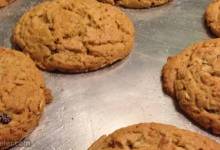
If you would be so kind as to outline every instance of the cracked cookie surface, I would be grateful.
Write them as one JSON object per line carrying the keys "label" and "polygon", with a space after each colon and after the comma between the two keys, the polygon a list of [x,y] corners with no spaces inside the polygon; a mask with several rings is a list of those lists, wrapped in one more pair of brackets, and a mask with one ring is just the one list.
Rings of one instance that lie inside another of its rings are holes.
{"label": "cracked cookie surface", "polygon": [[168,3],[168,2],[172,0],[99,0],[97,1],[108,3],[113,5],[124,6],[122,7],[133,8],[146,8],[158,6]]}
{"label": "cracked cookie surface", "polygon": [[191,118],[196,122],[206,129],[210,129],[214,134],[220,134],[220,39],[213,39],[197,43],[188,48],[187,48],[180,53],[173,57],[169,57],[167,62],[163,68],[162,73],[162,79],[164,91],[171,96],[176,99],[181,109]]}
{"label": "cracked cookie surface", "polygon": [[134,28],[132,23],[126,15],[118,9],[108,4],[104,4],[93,0],[56,0],[52,1],[47,1],[40,4],[32,9],[23,16],[17,24],[13,34],[14,43],[20,47],[24,52],[29,54],[39,67],[47,71],[76,72],[84,72],[96,70],[102,68],[126,57],[130,52],[133,46],[134,34]]}
{"label": "cracked cookie surface", "polygon": [[208,138],[193,132],[177,128],[173,126],[163,124],[153,123],[144,123],[140,124],[134,125],[124,128],[122,128],[107,136],[105,135],[96,141],[88,150],[145,150],[204,150],[216,150],[220,149],[220,145],[214,141]]}
{"label": "cracked cookie surface", "polygon": [[205,18],[207,26],[211,29],[212,33],[213,33],[218,37],[220,37],[220,0],[212,0],[212,1],[208,6],[205,13]]}
{"label": "cracked cookie surface", "polygon": [[22,53],[15,50],[0,48],[0,150],[2,150],[12,146],[16,144],[24,138],[29,135],[32,130],[37,126],[45,105],[47,99],[48,99],[47,95],[50,95],[46,89],[43,78],[40,72],[35,65],[33,61]]}
{"label": "cracked cookie surface", "polygon": [[14,1],[16,0],[0,0],[0,8],[3,7],[4,7],[13,2]]}

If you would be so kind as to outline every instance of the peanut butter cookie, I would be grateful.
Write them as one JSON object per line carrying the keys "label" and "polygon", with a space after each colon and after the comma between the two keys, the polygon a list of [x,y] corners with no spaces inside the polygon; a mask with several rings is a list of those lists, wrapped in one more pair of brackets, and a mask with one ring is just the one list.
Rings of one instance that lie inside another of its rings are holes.
{"label": "peanut butter cookie", "polygon": [[104,2],[109,3],[113,5],[124,6],[122,7],[133,8],[146,8],[158,6],[168,3],[168,2],[172,0],[99,0],[100,2]]}
{"label": "peanut butter cookie", "polygon": [[218,37],[220,37],[220,0],[212,0],[212,1],[209,5],[206,10],[205,17],[207,26],[209,27],[214,34]]}
{"label": "peanut butter cookie", "polygon": [[216,150],[220,149],[220,145],[214,141],[196,133],[189,131],[177,128],[173,126],[161,124],[153,123],[142,123],[144,124],[139,124],[120,129],[111,134],[107,136],[105,135],[95,142],[88,150],[135,150],[190,150]]}
{"label": "peanut butter cookie", "polygon": [[3,7],[7,6],[9,4],[14,1],[16,0],[0,0],[0,8]]}
{"label": "peanut butter cookie", "polygon": [[198,43],[188,48],[187,48],[177,55],[172,57],[169,57],[167,62],[163,69],[162,73],[163,87],[166,93],[167,93],[176,99],[180,107],[186,114],[203,127],[210,130],[216,134],[220,134],[220,39],[212,39],[214,40],[209,40]]}
{"label": "peanut butter cookie", "polygon": [[14,43],[20,47],[24,52],[29,54],[39,67],[48,71],[57,71],[73,73],[91,71],[99,69],[111,64],[126,57],[132,49],[134,37],[134,31],[133,24],[125,14],[116,7],[98,2],[95,0],[56,0],[52,1],[46,1],[40,4],[29,11],[20,19],[14,31]]}
{"label": "peanut butter cookie", "polygon": [[46,90],[43,78],[40,72],[35,65],[33,61],[22,53],[17,51],[8,49],[0,48],[0,150],[5,149],[12,146],[16,144],[32,132],[33,129],[37,126],[42,113],[44,109],[45,104],[49,97],[46,97],[51,94]]}

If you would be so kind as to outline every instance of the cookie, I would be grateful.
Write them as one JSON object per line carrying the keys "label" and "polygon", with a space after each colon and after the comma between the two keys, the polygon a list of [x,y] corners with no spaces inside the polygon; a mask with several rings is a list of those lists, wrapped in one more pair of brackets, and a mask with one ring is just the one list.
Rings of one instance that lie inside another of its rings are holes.
{"label": "cookie", "polygon": [[220,8],[219,10],[220,4],[220,0],[212,0],[212,1],[208,6],[206,10],[205,17],[206,23],[207,25],[211,30],[217,37],[220,37]]}
{"label": "cookie", "polygon": [[15,0],[0,0],[0,8],[3,7],[7,6],[9,4]]}
{"label": "cookie", "polygon": [[12,146],[16,144],[31,133],[33,129],[37,126],[40,118],[44,109],[45,104],[48,99],[50,95],[48,91],[45,87],[44,81],[42,75],[35,65],[33,61],[22,53],[17,51],[3,48],[0,48],[0,136],[0,150],[5,149]]}
{"label": "cookie", "polygon": [[187,48],[175,56],[169,57],[167,62],[163,68],[162,73],[162,79],[164,91],[171,96],[175,98],[180,107],[187,115],[204,128],[209,129],[215,134],[220,134],[220,39],[214,39],[197,43]]}
{"label": "cookie", "polygon": [[97,1],[108,3],[114,5],[122,6],[128,8],[146,8],[158,6],[168,3],[168,2],[172,0],[99,0]]}
{"label": "cookie", "polygon": [[105,135],[96,141],[88,150],[135,150],[190,150],[216,150],[220,149],[220,145],[214,141],[208,138],[193,132],[177,128],[173,126],[163,124],[153,123],[144,123],[140,124],[134,125],[124,128],[122,128],[107,136]]}
{"label": "cookie", "polygon": [[101,3],[94,0],[55,0],[53,1],[47,1],[40,4],[24,14],[24,15],[17,24],[14,33],[13,40],[15,44],[21,48],[23,52],[28,53],[40,68],[49,71],[56,71],[73,73],[93,71],[104,67],[122,59],[129,55],[133,46],[134,36],[134,31],[133,24],[125,14],[117,8],[110,5]]}

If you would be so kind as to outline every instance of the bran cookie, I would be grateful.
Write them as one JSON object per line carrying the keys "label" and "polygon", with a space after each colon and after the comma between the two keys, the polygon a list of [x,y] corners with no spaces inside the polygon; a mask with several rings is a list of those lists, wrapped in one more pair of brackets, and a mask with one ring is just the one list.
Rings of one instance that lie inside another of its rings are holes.
{"label": "bran cookie", "polygon": [[134,37],[134,31],[133,24],[125,14],[117,8],[110,5],[101,3],[94,0],[56,0],[52,1],[45,1],[24,14],[24,15],[17,24],[15,29],[13,38],[15,44],[19,46],[24,52],[29,54],[39,67],[48,71],[57,71],[74,73],[91,71],[99,69],[111,64],[126,57],[132,49]]}
{"label": "bran cookie", "polygon": [[12,146],[16,144],[32,132],[32,131],[38,124],[40,118],[44,109],[45,103],[48,98],[46,96],[50,95],[48,91],[45,87],[44,81],[42,75],[35,65],[31,59],[20,52],[13,50],[8,49],[0,48],[0,150],[2,150]]}
{"label": "bran cookie", "polygon": [[169,57],[167,62],[163,68],[162,75],[163,89],[164,87],[165,92],[174,97],[182,110],[190,117],[196,122],[206,129],[210,129],[214,134],[220,134],[220,39],[212,39],[214,40],[209,40],[198,43],[192,46],[187,48],[180,53],[173,57]]}
{"label": "bran cookie", "polygon": [[219,10],[220,4],[220,0],[212,0],[212,1],[208,6],[205,13],[205,18],[207,26],[209,27],[214,34],[218,37],[220,37],[220,8]]}
{"label": "bran cookie", "polygon": [[122,7],[133,8],[146,8],[158,6],[168,3],[168,2],[172,0],[99,0],[97,1],[108,3],[113,5],[124,6]]}
{"label": "bran cookie", "polygon": [[3,7],[4,7],[13,2],[14,1],[16,0],[0,0],[0,8]]}
{"label": "bran cookie", "polygon": [[135,150],[190,150],[216,150],[220,149],[220,145],[214,141],[208,138],[193,132],[177,128],[173,126],[155,123],[143,123],[141,124],[134,125],[124,128],[122,128],[107,136],[105,135],[96,141],[88,150]]}

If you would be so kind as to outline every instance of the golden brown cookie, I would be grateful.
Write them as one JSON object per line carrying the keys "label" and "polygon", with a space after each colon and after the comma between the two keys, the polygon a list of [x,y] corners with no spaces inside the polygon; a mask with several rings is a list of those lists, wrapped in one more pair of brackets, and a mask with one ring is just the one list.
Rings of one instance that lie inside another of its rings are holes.
{"label": "golden brown cookie", "polygon": [[133,8],[146,8],[158,6],[168,3],[168,2],[172,0],[99,0],[97,1],[108,3],[113,5],[124,6],[122,7]]}
{"label": "golden brown cookie", "polygon": [[[16,144],[32,132],[32,131],[38,124],[40,118],[44,109],[45,103],[48,99],[46,96],[50,95],[48,91],[45,87],[44,81],[42,75],[35,65],[31,59],[20,52],[13,50],[2,48],[0,48],[0,150],[5,149],[12,146]],[[47,94],[45,97],[45,91]]]}
{"label": "golden brown cookie", "polygon": [[214,141],[208,138],[193,132],[177,128],[173,126],[163,124],[153,123],[144,123],[140,124],[134,125],[124,128],[122,128],[107,136],[105,135],[96,141],[88,150],[220,150],[220,145]]}
{"label": "golden brown cookie", "polygon": [[218,37],[220,37],[220,8],[219,10],[220,6],[220,0],[212,0],[212,1],[208,6],[206,10],[205,17],[207,26],[209,27],[214,34]]}
{"label": "golden brown cookie", "polygon": [[50,71],[73,72],[84,72],[96,70],[102,68],[126,57],[132,49],[134,37],[134,30],[133,25],[127,16],[117,8],[107,4],[100,3],[95,0],[55,0],[53,1],[47,1],[40,4],[24,14],[18,23],[14,31],[14,43],[20,47],[24,52],[29,54],[39,67],[45,70]]}
{"label": "golden brown cookie", "polygon": [[181,109],[190,117],[196,122],[206,129],[210,129],[214,134],[220,134],[220,39],[212,39],[214,40],[209,40],[198,43],[192,46],[187,48],[175,56],[169,57],[167,62],[163,68],[162,75],[162,79],[164,91],[176,99]]}
{"label": "golden brown cookie", "polygon": [[3,7],[4,7],[14,1],[16,0],[0,0],[0,8]]}

